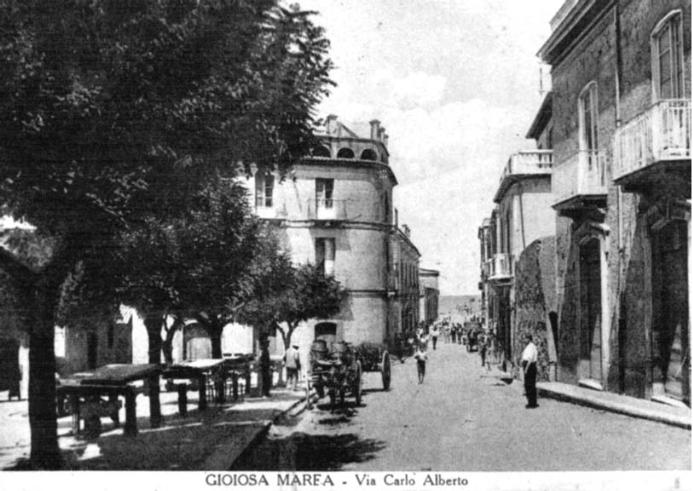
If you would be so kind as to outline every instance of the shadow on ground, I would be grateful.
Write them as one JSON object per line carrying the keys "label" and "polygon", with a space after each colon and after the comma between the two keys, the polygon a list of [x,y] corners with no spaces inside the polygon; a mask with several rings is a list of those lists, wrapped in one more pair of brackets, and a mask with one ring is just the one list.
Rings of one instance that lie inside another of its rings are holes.
{"label": "shadow on ground", "polygon": [[366,462],[374,458],[376,454],[386,446],[385,442],[372,439],[360,439],[356,434],[322,435],[310,435],[303,433],[297,433],[288,437],[275,439],[269,438],[257,447],[250,449],[237,460],[230,470],[237,471],[283,471],[287,470],[308,471],[340,471],[345,464]]}
{"label": "shadow on ground", "polygon": [[[184,419],[178,415],[167,415],[161,428],[151,429],[148,415],[137,419],[139,433],[135,438],[122,435],[122,426],[116,429],[108,417],[102,419],[104,433],[97,439],[89,440],[80,437],[60,436],[72,440],[68,448],[64,449],[65,470],[200,470],[205,461],[220,444],[238,439],[246,439],[250,430],[264,425],[263,421],[273,420],[282,412],[275,408],[236,409],[232,407],[213,406],[203,412],[190,411]],[[32,470],[27,460],[20,460],[11,470]]]}

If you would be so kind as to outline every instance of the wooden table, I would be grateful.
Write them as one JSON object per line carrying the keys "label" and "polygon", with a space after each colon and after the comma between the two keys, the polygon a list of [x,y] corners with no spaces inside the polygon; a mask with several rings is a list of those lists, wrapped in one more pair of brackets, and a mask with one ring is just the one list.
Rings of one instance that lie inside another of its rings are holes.
{"label": "wooden table", "polygon": [[[153,428],[159,427],[161,423],[161,418],[159,394],[159,377],[162,369],[157,365],[151,364],[111,364],[92,370],[73,374],[64,379],[57,388],[58,396],[69,396],[74,411],[73,420],[73,431],[79,432],[80,409],[81,399],[88,400],[105,396],[111,401],[117,402],[118,396],[124,396],[126,417],[124,429],[124,435],[133,436],[137,434],[136,389],[130,383],[137,381],[146,380],[148,384],[150,405],[150,421]],[[113,421],[118,424],[117,412]]]}
{"label": "wooden table", "polygon": [[[167,366],[163,372],[163,377],[167,379],[185,379],[197,382],[199,395],[198,402],[198,409],[202,411],[207,408],[207,383],[210,379],[214,381],[217,403],[224,403],[226,399],[226,383],[228,379],[232,380],[234,401],[238,399],[238,376],[244,376],[246,381],[246,392],[249,388],[250,370],[249,365],[250,359],[246,356],[226,356],[220,359],[201,359],[193,361],[181,362]],[[183,415],[187,414],[187,385],[177,386],[178,396],[179,412]]]}
{"label": "wooden table", "polygon": [[[226,371],[224,367],[225,359],[200,359],[200,360],[181,362],[165,367],[163,373],[163,377],[167,379],[185,379],[197,382],[199,394],[198,403],[198,409],[201,411],[207,409],[207,395],[206,391],[207,381],[210,379],[214,380],[217,394],[217,402],[222,403],[225,401],[225,388]],[[187,387],[178,387],[179,412],[183,415],[187,414]]]}

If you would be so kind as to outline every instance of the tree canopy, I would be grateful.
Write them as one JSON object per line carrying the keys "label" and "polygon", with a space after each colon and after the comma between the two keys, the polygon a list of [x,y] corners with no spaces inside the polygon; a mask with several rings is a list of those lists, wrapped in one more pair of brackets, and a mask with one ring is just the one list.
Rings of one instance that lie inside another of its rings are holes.
{"label": "tree canopy", "polygon": [[282,278],[267,278],[264,284],[258,284],[258,291],[242,309],[242,317],[247,323],[268,329],[277,329],[281,334],[285,348],[289,347],[293,333],[300,323],[314,318],[321,319],[329,318],[339,313],[346,292],[334,277],[327,275],[319,268],[310,264],[295,266],[289,264],[281,268]]}
{"label": "tree canopy", "polygon": [[56,437],[53,330],[67,281],[96,271],[100,252],[112,249],[121,232],[182,216],[213,176],[233,176],[254,166],[283,172],[313,146],[314,107],[329,87],[328,43],[322,32],[299,7],[283,8],[274,0],[0,0],[0,203],[13,217],[24,219],[52,242],[49,261],[34,268],[5,247],[0,247],[0,267],[17,284],[25,313],[30,312],[30,369],[29,416],[32,429],[32,463],[39,467],[59,467],[61,462]]}

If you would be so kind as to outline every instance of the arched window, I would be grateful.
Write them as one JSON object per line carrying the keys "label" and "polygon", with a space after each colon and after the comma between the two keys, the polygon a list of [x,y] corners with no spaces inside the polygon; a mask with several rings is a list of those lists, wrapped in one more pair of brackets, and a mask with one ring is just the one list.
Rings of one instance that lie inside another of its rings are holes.
{"label": "arched window", "polygon": [[348,148],[343,148],[338,151],[337,158],[352,159],[353,159],[355,155],[354,154],[353,150],[352,150]]}
{"label": "arched window", "polygon": [[370,149],[365,149],[361,154],[360,158],[363,160],[367,160],[376,161],[377,159],[377,154],[374,150]]}
{"label": "arched window", "polygon": [[320,145],[316,147],[315,147],[313,151],[313,156],[316,157],[323,157],[328,158],[331,156],[330,151],[327,147]]}
{"label": "arched window", "polygon": [[681,16],[681,10],[675,10],[666,15],[656,26],[651,36],[652,79],[653,87],[653,95],[655,100],[682,98],[684,93],[683,84],[683,40]]}
{"label": "arched window", "polygon": [[330,322],[321,322],[315,325],[315,339],[320,339],[324,340],[327,344],[328,348],[331,348],[332,344],[336,341],[337,327],[336,323]]}
{"label": "arched window", "polygon": [[598,148],[598,128],[597,124],[598,114],[597,91],[597,83],[592,81],[580,92],[578,103],[578,111],[580,132],[579,145],[580,150],[587,151],[596,151]]}

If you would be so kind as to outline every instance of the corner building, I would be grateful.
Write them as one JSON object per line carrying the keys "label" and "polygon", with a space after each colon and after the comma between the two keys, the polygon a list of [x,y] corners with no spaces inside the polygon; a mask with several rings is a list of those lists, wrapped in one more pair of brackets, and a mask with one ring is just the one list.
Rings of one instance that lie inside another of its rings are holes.
{"label": "corner building", "polygon": [[335,318],[311,320],[298,328],[291,341],[297,341],[303,353],[307,353],[314,338],[323,338],[329,343],[339,340],[355,343],[368,342],[381,343],[390,341],[402,323],[395,317],[398,310],[395,305],[401,266],[393,251],[393,236],[398,232],[393,219],[392,192],[398,181],[388,164],[387,135],[377,119],[370,123],[370,138],[362,138],[331,115],[327,119],[324,133],[318,134],[321,145],[294,167],[288,176],[281,182],[276,175],[255,174],[250,185],[254,191],[256,215],[275,225],[279,236],[295,263],[310,263],[319,265],[326,274],[333,275],[348,292],[339,314]]}

